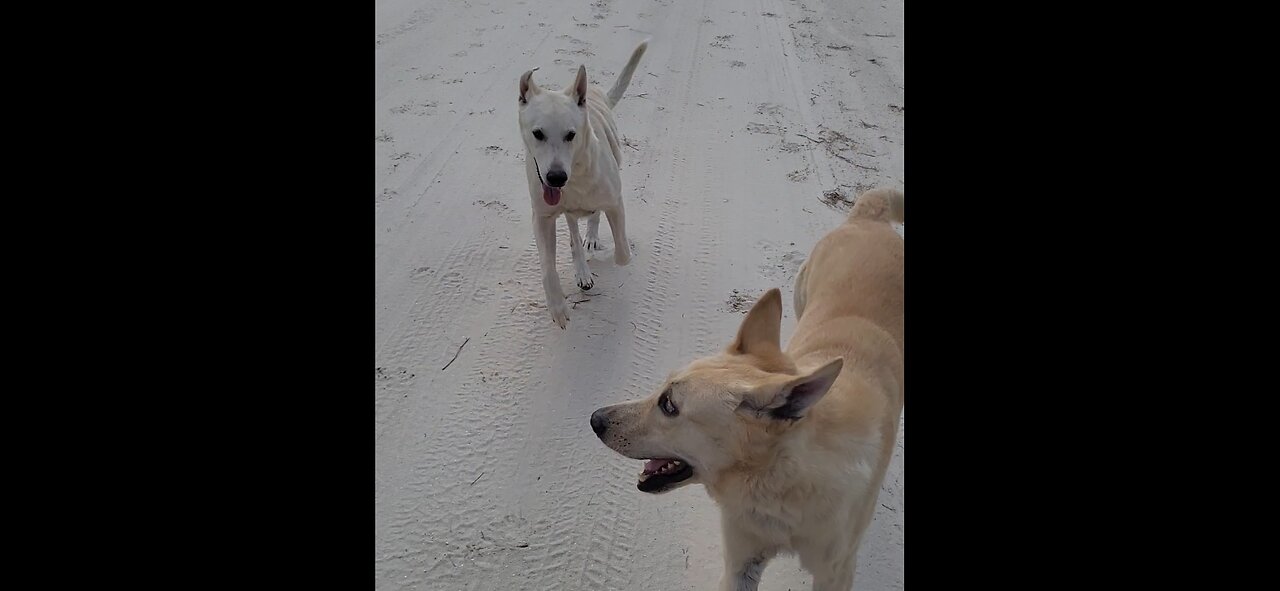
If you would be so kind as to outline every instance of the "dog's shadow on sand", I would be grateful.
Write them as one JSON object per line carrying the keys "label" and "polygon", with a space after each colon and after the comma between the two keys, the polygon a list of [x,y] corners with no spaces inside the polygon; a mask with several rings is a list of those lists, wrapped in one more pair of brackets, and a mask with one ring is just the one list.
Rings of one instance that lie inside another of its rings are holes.
{"label": "dog's shadow on sand", "polygon": [[587,262],[594,279],[593,288],[583,291],[574,283],[571,265],[559,265],[570,320],[566,331],[554,330],[561,338],[561,346],[567,349],[566,355],[555,355],[551,371],[569,378],[571,412],[582,417],[581,428],[583,437],[596,438],[589,428],[589,416],[597,408],[633,397],[638,393],[628,391],[635,370],[632,362],[637,329],[636,304],[637,290],[645,290],[643,267],[647,255],[638,252],[635,241],[631,241],[632,258],[627,266],[618,266],[614,261],[613,239],[603,223],[599,239],[607,245],[604,249],[588,252]]}

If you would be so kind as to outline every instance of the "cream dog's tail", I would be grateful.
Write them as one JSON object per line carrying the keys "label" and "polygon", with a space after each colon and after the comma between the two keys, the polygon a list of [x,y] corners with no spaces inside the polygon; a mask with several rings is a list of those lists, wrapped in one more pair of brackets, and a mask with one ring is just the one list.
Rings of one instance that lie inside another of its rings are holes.
{"label": "cream dog's tail", "polygon": [[637,65],[647,48],[649,38],[640,43],[638,47],[634,50],[628,62],[625,66],[612,88],[608,91],[607,96],[608,102],[611,109],[622,99],[624,94],[628,87]]}
{"label": "cream dog's tail", "polygon": [[904,192],[889,188],[877,188],[865,192],[857,198],[848,219],[871,219],[885,221],[894,221],[905,224]]}

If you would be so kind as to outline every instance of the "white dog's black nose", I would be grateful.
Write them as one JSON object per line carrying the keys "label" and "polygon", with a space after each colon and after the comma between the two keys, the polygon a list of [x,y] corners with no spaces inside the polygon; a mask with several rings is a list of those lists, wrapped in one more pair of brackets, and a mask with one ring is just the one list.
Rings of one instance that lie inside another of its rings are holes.
{"label": "white dog's black nose", "polygon": [[567,174],[563,171],[553,170],[547,172],[545,176],[548,184],[553,187],[563,187],[567,181]]}
{"label": "white dog's black nose", "polygon": [[607,423],[602,409],[599,409],[592,414],[590,418],[590,423],[593,430],[599,437],[602,437],[607,428]]}

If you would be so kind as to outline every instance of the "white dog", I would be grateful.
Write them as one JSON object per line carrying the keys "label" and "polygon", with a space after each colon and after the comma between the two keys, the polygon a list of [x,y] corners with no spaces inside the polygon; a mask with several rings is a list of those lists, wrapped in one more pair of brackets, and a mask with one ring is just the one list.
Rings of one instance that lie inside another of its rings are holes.
{"label": "white dog", "polygon": [[[585,67],[581,65],[572,84],[562,92],[541,89],[531,78],[535,68],[524,73],[519,80],[519,124],[526,151],[526,169],[533,212],[534,235],[539,250],[547,305],[553,319],[563,330],[568,322],[567,307],[556,269],[555,222],[562,213],[566,216],[570,233],[570,245],[577,284],[584,292],[595,285],[587,265],[585,249],[600,249],[598,234],[600,211],[607,215],[614,241],[615,264],[625,265],[630,261],[631,253],[626,235],[620,176],[621,148],[611,110],[621,99],[647,46],[647,40],[637,47],[607,95],[587,83]],[[580,240],[578,218],[589,217],[586,241]]]}

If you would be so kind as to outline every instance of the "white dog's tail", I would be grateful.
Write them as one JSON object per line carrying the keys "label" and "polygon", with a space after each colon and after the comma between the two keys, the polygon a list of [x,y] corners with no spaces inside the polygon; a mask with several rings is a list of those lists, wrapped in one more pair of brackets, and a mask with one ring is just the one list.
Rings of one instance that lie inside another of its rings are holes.
{"label": "white dog's tail", "polygon": [[901,223],[905,223],[905,201],[903,192],[895,189],[885,188],[878,188],[865,192],[857,198],[848,219],[874,219],[884,221],[895,221]]}
{"label": "white dog's tail", "polygon": [[649,39],[646,39],[634,50],[628,62],[623,69],[614,85],[607,93],[608,102],[611,109],[622,99],[624,94],[628,87],[635,70],[641,58],[646,51]]}

